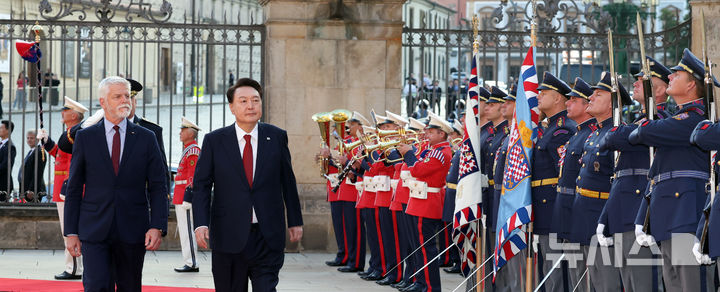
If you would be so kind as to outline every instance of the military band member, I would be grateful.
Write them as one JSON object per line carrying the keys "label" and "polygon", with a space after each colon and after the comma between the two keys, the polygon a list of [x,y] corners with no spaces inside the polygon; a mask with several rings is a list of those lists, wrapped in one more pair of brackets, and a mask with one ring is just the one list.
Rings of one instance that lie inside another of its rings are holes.
{"label": "military band member", "polygon": [[[419,245],[417,245],[413,236],[413,231],[416,227],[414,221],[406,212],[410,192],[407,185],[410,180],[414,180],[410,173],[410,168],[404,160],[400,166],[398,174],[396,171],[396,178],[398,182],[390,209],[396,212],[399,223],[401,255],[403,259],[405,259],[403,280],[395,284],[390,287],[401,289],[418,290],[420,284],[415,284],[415,279],[409,277],[423,265],[417,266],[417,262],[416,257],[412,256],[408,258],[411,252],[415,250]],[[426,126],[424,123],[411,117],[409,120],[408,129],[418,133],[415,138],[423,144],[424,136],[423,130]],[[423,154],[419,143],[412,146],[414,153]],[[414,289],[410,287],[414,284]]]}
{"label": "military band member", "polygon": [[[70,134],[73,128],[78,128],[88,110],[85,106],[66,96],[64,98],[64,105],[61,112],[62,120],[67,129],[59,137],[57,145],[53,140],[49,138],[46,130],[40,130],[37,137],[43,141],[45,149],[51,156],[55,157],[53,188],[52,197],[57,206],[61,230],[61,234],[64,234],[64,195],[62,191],[63,183],[67,180],[72,154],[72,146],[74,139]],[[62,273],[55,275],[55,279],[62,280],[74,280],[81,279],[82,271],[82,258],[78,258],[72,257],[66,247],[65,252],[65,269]],[[63,237],[66,243],[68,238]]]}
{"label": "military band member", "polygon": [[447,139],[448,135],[452,131],[452,127],[447,121],[431,113],[426,135],[430,149],[419,157],[415,157],[411,145],[403,144],[398,147],[398,151],[402,154],[406,162],[410,167],[410,175],[416,179],[409,182],[410,196],[407,208],[407,214],[411,215],[416,227],[413,231],[413,237],[421,247],[417,254],[419,259],[418,266],[429,264],[424,270],[417,274],[417,283],[421,291],[441,291],[439,269],[437,261],[429,262],[438,255],[436,241],[433,237],[442,227],[442,210],[444,195],[445,178],[450,166],[452,151]]}
{"label": "military band member", "polygon": [[[575,133],[565,144],[564,148],[560,152],[557,195],[553,212],[550,232],[557,234],[558,240],[564,243],[569,243],[572,212],[572,208],[575,197],[576,180],[580,170],[580,162],[585,142],[589,135],[597,129],[595,118],[586,112],[589,102],[589,98],[593,92],[592,88],[582,79],[576,78],[571,92],[566,96],[570,97],[566,102],[567,118],[571,119],[577,124]],[[585,270],[585,262],[583,254],[578,254],[578,250],[570,248],[568,244],[568,248],[563,248],[566,255],[567,263],[562,263],[561,270],[553,273],[568,273],[567,280],[564,284],[568,291],[577,284]],[[586,291],[587,285],[578,285],[578,291]]]}
{"label": "military band member", "polygon": [[[355,185],[355,175],[351,171],[341,183],[338,192],[338,203],[341,207],[343,226],[343,231],[347,248],[348,259],[345,267],[339,267],[337,271],[344,272],[360,272],[364,270],[365,264],[366,247],[365,242],[365,227],[362,220],[360,209],[355,208],[358,198],[358,191]],[[368,120],[358,112],[353,112],[353,116],[348,120],[346,124],[348,128],[349,136],[344,143],[350,143],[357,141],[363,133],[362,126],[370,124]],[[359,162],[353,161],[352,158],[356,153],[360,151],[360,147],[346,153],[342,153],[338,160],[343,168],[349,163],[359,164]]]}
{"label": "military band member", "polygon": [[[644,145],[633,145],[628,142],[628,135],[647,119],[645,114],[641,114],[634,122],[611,129],[602,145],[600,150],[620,151],[616,164],[609,198],[602,211],[596,231],[599,244],[605,246],[613,245],[613,234],[620,234],[622,241],[622,256],[624,260],[619,267],[623,286],[633,291],[652,291],[658,287],[658,283],[653,283],[653,266],[633,263],[631,259],[642,259],[651,260],[653,252],[647,248],[638,248],[635,240],[634,225],[636,212],[632,211],[638,209],[646,193],[647,176],[650,165],[650,157],[649,148]],[[655,99],[665,102],[667,98],[666,90],[668,77],[672,72],[660,63],[647,56],[649,62]],[[642,81],[643,72],[636,74],[638,80],[633,84],[634,90],[633,99],[645,106]],[[661,117],[664,113],[663,108],[658,106],[657,111]]]}
{"label": "military band member", "polygon": [[[524,291],[524,263],[526,256],[526,250],[522,250],[507,262],[503,268],[496,272],[495,281],[494,280],[495,287],[494,291],[498,292],[503,291]],[[496,182],[494,186],[493,209],[493,214],[497,214],[502,193],[502,182],[505,174],[507,151],[509,140],[509,135],[504,132],[496,133],[496,137],[502,137],[502,140],[498,146],[494,156],[493,166],[493,180]],[[501,113],[505,120],[512,121],[515,108],[515,103],[517,86],[513,85],[508,95],[504,98],[505,102],[502,104]],[[489,238],[494,241],[496,236]]]}
{"label": "military band member", "polygon": [[[592,238],[595,233],[599,216],[609,196],[614,165],[614,156],[613,151],[603,150],[599,147],[605,136],[613,126],[613,111],[611,93],[612,86],[609,72],[604,72],[600,81],[597,85],[593,87],[594,91],[590,98],[590,103],[586,111],[598,120],[598,129],[591,133],[585,142],[581,162],[580,172],[577,178],[576,195],[573,206],[572,224],[570,238],[579,243],[587,260],[588,274],[592,286],[597,291],[617,291],[621,290],[619,272],[612,262],[605,262],[601,255],[608,251],[612,260],[614,251],[605,247],[595,248]],[[632,103],[628,93],[621,83],[618,92],[624,106]],[[590,254],[592,244],[593,254]]]}
{"label": "military band member", "polygon": [[[567,118],[566,103],[568,99],[567,95],[573,90],[563,81],[548,72],[544,72],[542,84],[538,87],[539,93],[537,97],[538,108],[546,118],[542,123],[538,131],[538,136],[532,159],[532,179],[531,184],[532,202],[534,217],[533,230],[539,250],[538,255],[538,263],[539,277],[543,278],[549,272],[554,263],[547,255],[556,251],[551,251],[551,242],[557,242],[556,234],[550,232],[554,205],[557,195],[557,185],[559,178],[560,165],[559,161],[561,155],[564,151],[565,145],[575,132],[576,122]],[[554,272],[545,283],[545,291],[556,291],[562,289],[562,273]]]}
{"label": "military band member", "polygon": [[[392,181],[395,171],[395,165],[401,161],[400,155],[395,151],[384,151],[381,156],[383,160],[377,175],[374,176],[374,180],[376,191],[375,205],[378,211],[379,224],[382,242],[381,246],[385,264],[384,278],[376,282],[378,285],[387,285],[394,284],[401,281],[403,276],[403,269],[399,265],[401,260],[400,249],[398,239],[399,235],[398,233],[397,214],[390,210],[390,206],[393,194]],[[408,121],[399,115],[386,111],[385,121],[379,125],[381,130],[397,131],[407,125]],[[394,271],[389,271],[394,267],[397,267]]]}
{"label": "military band member", "polygon": [[[362,160],[362,177],[360,186],[363,190],[359,193],[357,207],[362,209],[362,214],[366,229],[367,241],[371,254],[369,262],[369,267],[366,273],[359,274],[362,279],[370,281],[376,281],[382,279],[387,270],[383,248],[380,243],[382,234],[380,229],[378,209],[375,205],[375,201],[377,192],[375,185],[374,176],[378,174],[381,167],[384,167],[381,157],[381,153],[378,149],[366,153],[367,156]],[[384,121],[384,117],[377,116],[379,124]]]}
{"label": "military band member", "polygon": [[181,246],[181,251],[183,258],[184,266],[173,269],[177,272],[199,272],[197,248],[195,236],[193,229],[193,223],[191,197],[187,201],[185,197],[186,189],[192,189],[193,178],[197,161],[201,150],[197,142],[198,132],[202,130],[196,124],[184,117],[181,117],[181,123],[180,140],[183,144],[183,150],[174,180],[175,184],[173,192],[173,198],[172,202],[175,206],[175,210],[178,230]]}
{"label": "military band member", "polygon": [[[668,95],[672,96],[678,105],[678,111],[670,118],[644,122],[630,134],[629,141],[634,144],[641,143],[655,148],[655,157],[648,176],[651,180],[649,188],[650,205],[643,199],[635,220],[637,241],[644,245],[659,243],[663,261],[663,280],[668,291],[700,291],[703,286],[704,277],[692,254],[691,248],[696,239],[694,234],[702,213],[706,196],[705,185],[709,177],[709,158],[708,152],[690,143],[690,135],[698,123],[704,119],[706,108],[701,98],[705,95],[704,73],[704,64],[686,48],[681,60],[677,66],[670,69],[674,71],[669,78]],[[646,211],[649,206],[649,231],[647,235],[643,230]]]}

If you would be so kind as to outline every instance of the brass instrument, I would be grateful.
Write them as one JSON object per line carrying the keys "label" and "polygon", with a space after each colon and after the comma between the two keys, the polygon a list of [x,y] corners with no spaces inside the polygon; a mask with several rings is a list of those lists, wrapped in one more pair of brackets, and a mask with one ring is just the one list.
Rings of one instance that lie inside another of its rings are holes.
{"label": "brass instrument", "polygon": [[457,147],[461,142],[462,144],[463,138],[456,138],[452,140],[451,139],[451,143],[453,147]]}
{"label": "brass instrument", "polygon": [[[322,113],[317,113],[312,116],[313,121],[317,122],[319,127],[322,141],[321,148],[329,148],[330,124],[332,120],[330,114],[325,112],[320,112]],[[329,169],[329,163],[330,159],[327,157],[318,157],[319,162],[321,165],[321,176],[325,177],[328,173]]]}
{"label": "brass instrument", "polygon": [[342,109],[336,109],[330,113],[335,124],[335,129],[342,140],[346,139],[347,135],[345,125],[348,120],[352,118],[352,112],[348,110]]}

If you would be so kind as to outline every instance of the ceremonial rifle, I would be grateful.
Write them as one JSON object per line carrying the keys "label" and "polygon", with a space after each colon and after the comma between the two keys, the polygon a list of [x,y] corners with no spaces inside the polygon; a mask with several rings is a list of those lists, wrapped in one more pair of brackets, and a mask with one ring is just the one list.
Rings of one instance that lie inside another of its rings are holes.
{"label": "ceremonial rifle", "polygon": [[[651,121],[653,120],[656,112],[655,106],[654,93],[652,86],[652,77],[649,62],[646,57],[644,45],[644,33],[641,18],[638,12],[636,16],[637,29],[640,46],[641,58],[641,68],[643,73],[642,82],[645,110],[647,119]],[[643,232],[647,234],[650,232],[650,198],[648,193],[644,198],[647,202],[648,208],[647,206],[645,217],[643,224]],[[649,150],[650,165],[652,165],[654,158],[654,147],[650,147]]]}
{"label": "ceremonial rifle", "polygon": [[[719,106],[714,98],[714,85],[712,71],[712,65],[707,52],[707,46],[704,14],[701,10],[700,21],[702,25],[701,34],[701,39],[703,60],[705,67],[705,75],[704,77],[705,89],[704,103],[707,107],[706,112],[706,116],[712,123],[717,122],[718,109],[715,107]],[[703,211],[705,216],[705,219],[700,240],[701,249],[702,253],[707,254],[709,253],[708,231],[710,211],[715,197],[716,185],[713,158],[718,151],[710,151],[710,175],[709,180],[706,185],[706,189],[709,193],[711,197],[709,203]]]}

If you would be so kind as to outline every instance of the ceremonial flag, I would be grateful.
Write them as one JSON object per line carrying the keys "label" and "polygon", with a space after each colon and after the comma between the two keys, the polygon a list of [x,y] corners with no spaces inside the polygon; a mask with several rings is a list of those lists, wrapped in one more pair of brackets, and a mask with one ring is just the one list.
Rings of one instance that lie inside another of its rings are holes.
{"label": "ceremonial flag", "polygon": [[475,251],[479,224],[474,224],[481,216],[481,200],[483,175],[480,170],[480,151],[478,97],[477,56],[474,55],[471,64],[471,71],[466,100],[466,108],[464,132],[463,140],[460,145],[460,152],[458,182],[456,190],[456,196],[453,225],[453,240],[461,253],[461,268],[463,275],[467,276],[475,267],[477,256]]}
{"label": "ceremonial flag", "polygon": [[524,226],[533,220],[531,195],[530,170],[530,164],[535,137],[535,130],[539,116],[537,108],[538,80],[535,65],[534,47],[530,47],[522,65],[518,85],[514,117],[511,124],[504,176],[502,183],[502,194],[499,204],[496,230],[497,234],[496,247],[494,253],[495,272],[500,268],[511,258],[527,247],[527,237]]}

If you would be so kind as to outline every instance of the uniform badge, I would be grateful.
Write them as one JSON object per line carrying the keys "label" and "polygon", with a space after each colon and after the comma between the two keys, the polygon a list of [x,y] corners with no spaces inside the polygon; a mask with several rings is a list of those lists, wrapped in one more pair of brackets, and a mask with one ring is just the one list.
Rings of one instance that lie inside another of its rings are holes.
{"label": "uniform badge", "polygon": [[195,162],[196,161],[192,160],[189,162],[190,166],[194,166]]}
{"label": "uniform badge", "polygon": [[600,163],[597,161],[596,161],[593,163],[594,169],[597,172],[601,171],[600,170]]}
{"label": "uniform badge", "polygon": [[683,120],[689,117],[688,113],[684,112],[685,113],[676,114],[678,115],[673,116],[674,119],[679,120]]}
{"label": "uniform badge", "polygon": [[565,119],[562,118],[558,119],[557,125],[558,127],[562,127],[564,122],[564,120]]}

